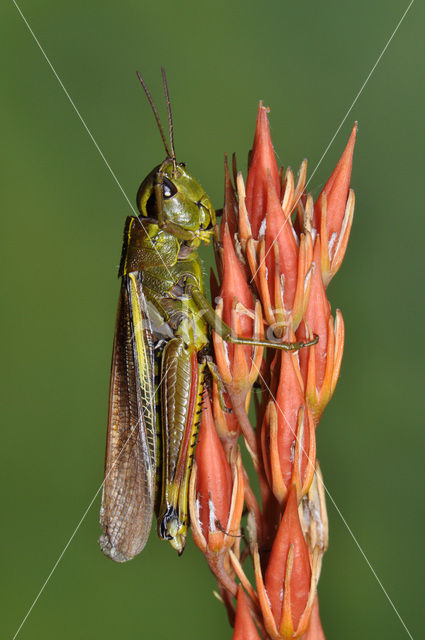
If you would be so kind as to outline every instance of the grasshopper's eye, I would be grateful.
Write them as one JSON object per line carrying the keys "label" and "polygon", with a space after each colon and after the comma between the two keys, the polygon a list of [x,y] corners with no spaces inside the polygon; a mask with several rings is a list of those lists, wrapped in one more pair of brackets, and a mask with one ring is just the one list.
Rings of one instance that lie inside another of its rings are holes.
{"label": "grasshopper's eye", "polygon": [[163,197],[164,199],[168,199],[172,197],[177,193],[177,189],[175,186],[168,178],[164,176],[163,178],[162,187]]}

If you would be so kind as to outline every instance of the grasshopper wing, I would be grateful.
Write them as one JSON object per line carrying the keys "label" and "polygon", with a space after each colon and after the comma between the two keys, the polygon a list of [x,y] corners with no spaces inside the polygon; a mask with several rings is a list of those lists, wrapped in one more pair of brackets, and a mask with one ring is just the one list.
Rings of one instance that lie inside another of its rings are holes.
{"label": "grasshopper wing", "polygon": [[154,384],[154,360],[152,338],[140,273],[135,272],[123,277],[118,308],[112,359],[105,471],[100,517],[103,533],[99,540],[102,551],[116,562],[128,561],[143,550],[150,533],[155,497],[157,458],[155,393]]}

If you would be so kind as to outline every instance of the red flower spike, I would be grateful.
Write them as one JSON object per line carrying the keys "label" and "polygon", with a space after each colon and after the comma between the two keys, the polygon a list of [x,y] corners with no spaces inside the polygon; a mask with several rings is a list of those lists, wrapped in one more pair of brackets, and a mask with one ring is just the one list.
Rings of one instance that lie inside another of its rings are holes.
{"label": "red flower spike", "polygon": [[256,128],[252,153],[252,158],[247,177],[246,194],[246,205],[252,230],[252,234],[255,239],[258,238],[260,227],[265,215],[266,211],[268,173],[270,173],[271,178],[276,194],[280,194],[280,186],[279,173],[276,161],[270,134],[269,124],[267,115],[270,109],[264,107],[260,101],[258,110]]}
{"label": "red flower spike", "polygon": [[349,190],[352,170],[352,162],[357,130],[357,123],[355,123],[346,147],[336,167],[318,198],[314,208],[313,226],[318,230],[321,235],[323,244],[322,268],[325,286],[327,286],[341,264],[346,248],[351,227],[354,210],[354,192]]}
{"label": "red flower spike", "polygon": [[307,631],[302,638],[302,640],[326,640],[324,632],[321,623],[319,612],[319,606],[317,594],[312,608],[309,627]]}
{"label": "red flower spike", "polygon": [[247,598],[241,585],[239,585],[238,590],[237,601],[236,616],[233,637],[232,635],[232,640],[262,640],[256,628],[248,605]]}
{"label": "red flower spike", "polygon": [[254,561],[257,589],[260,604],[266,629],[273,640],[292,640],[301,637],[308,627],[309,619],[316,591],[317,578],[316,561],[314,557],[311,566],[309,553],[298,518],[297,497],[296,487],[293,485],[290,490],[286,506],[272,549],[265,576],[265,582],[263,581],[258,551],[254,551]]}
{"label": "red flower spike", "polygon": [[[246,187],[233,162],[233,183],[225,160],[225,199],[220,239],[215,236],[221,289],[216,311],[239,337],[262,336],[265,328],[279,338],[292,341],[296,330],[298,340],[312,339],[314,333],[320,337],[318,343],[296,353],[267,351],[263,359],[263,349],[226,342],[213,332],[217,367],[225,387],[224,395],[216,378],[213,383],[214,414],[215,426],[222,443],[221,461],[227,464],[232,476],[232,499],[226,525],[216,515],[215,495],[219,488],[208,475],[208,465],[225,468],[209,451],[217,445],[210,444],[201,454],[206,460],[202,475],[198,476],[200,466],[195,463],[190,482],[190,511],[194,538],[218,579],[223,601],[234,617],[233,595],[238,601],[234,638],[258,638],[264,635],[273,640],[325,640],[319,614],[316,590],[322,559],[328,544],[327,517],[324,490],[316,455],[315,427],[335,388],[340,369],[344,339],[344,326],[341,313],[337,310],[334,321],[325,290],[343,260],[352,224],[355,198],[350,183],[356,126],[335,169],[315,204],[311,195],[305,193],[307,162],[303,161],[296,182],[291,168],[278,170],[270,136],[267,111],[260,102]],[[262,509],[253,493],[236,448],[240,430],[253,460],[260,484]],[[250,422],[247,413],[252,386],[260,369],[262,382],[261,402],[257,400],[257,434]],[[244,500],[248,513],[248,539],[245,546],[238,534]],[[249,554],[253,557],[257,594],[244,572],[244,563]],[[262,301],[254,303],[251,282]],[[223,394],[226,405],[233,408],[231,415],[223,410]],[[212,487],[206,500],[204,485]]]}

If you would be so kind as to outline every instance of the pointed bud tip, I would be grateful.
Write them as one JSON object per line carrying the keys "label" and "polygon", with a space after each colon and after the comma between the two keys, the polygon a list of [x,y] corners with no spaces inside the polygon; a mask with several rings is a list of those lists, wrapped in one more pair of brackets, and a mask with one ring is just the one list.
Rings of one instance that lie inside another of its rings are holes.
{"label": "pointed bud tip", "polygon": [[270,110],[268,107],[264,107],[262,101],[260,101],[257,116],[255,133],[252,151],[250,156],[251,160],[248,173],[246,188],[246,206],[254,238],[257,238],[258,233],[260,226],[265,214],[266,205],[267,175],[268,170],[270,170],[276,191],[280,194],[280,185],[279,174],[270,133],[268,114]]}
{"label": "pointed bud tip", "polygon": [[256,628],[248,605],[247,598],[241,585],[238,586],[237,603],[235,625],[232,640],[261,640]]}

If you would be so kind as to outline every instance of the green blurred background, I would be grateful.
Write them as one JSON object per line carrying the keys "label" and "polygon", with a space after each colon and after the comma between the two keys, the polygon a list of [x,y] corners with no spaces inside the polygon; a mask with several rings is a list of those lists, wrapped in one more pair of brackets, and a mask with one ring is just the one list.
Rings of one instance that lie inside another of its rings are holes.
{"label": "green blurred background", "polygon": [[[109,369],[118,287],[117,275],[123,223],[131,210],[12,3],[2,4],[1,106],[2,136],[2,365],[1,530],[1,637],[11,639],[102,481]],[[185,160],[218,206],[222,203],[223,153],[236,151],[243,167],[252,140],[258,99],[271,106],[272,137],[281,163],[297,168],[306,155],[312,172],[408,4],[407,0],[302,2],[147,2],[140,0],[73,2],[22,0],[20,6],[132,203],[141,179],[164,156],[157,130],[134,71],[140,69],[164,113],[160,81],[160,64],[167,68],[174,113],[178,157]],[[338,159],[355,119],[360,122],[352,183],[357,195],[355,221],[345,263],[329,290],[333,306],[343,309],[347,334],[343,368],[337,391],[320,424],[318,435],[319,456],[329,491],[414,638],[423,634],[423,458],[424,214],[422,188],[424,165],[424,4],[416,1],[309,185],[316,197]],[[223,609],[211,594],[215,584],[202,557],[191,542],[181,559],[153,534],[145,553],[127,565],[116,565],[103,557],[95,543],[99,534],[97,497],[19,635],[20,639],[131,638],[232,638]],[[401,639],[408,636],[334,507],[328,503],[331,532],[320,585],[321,612],[328,639],[380,638]]]}

